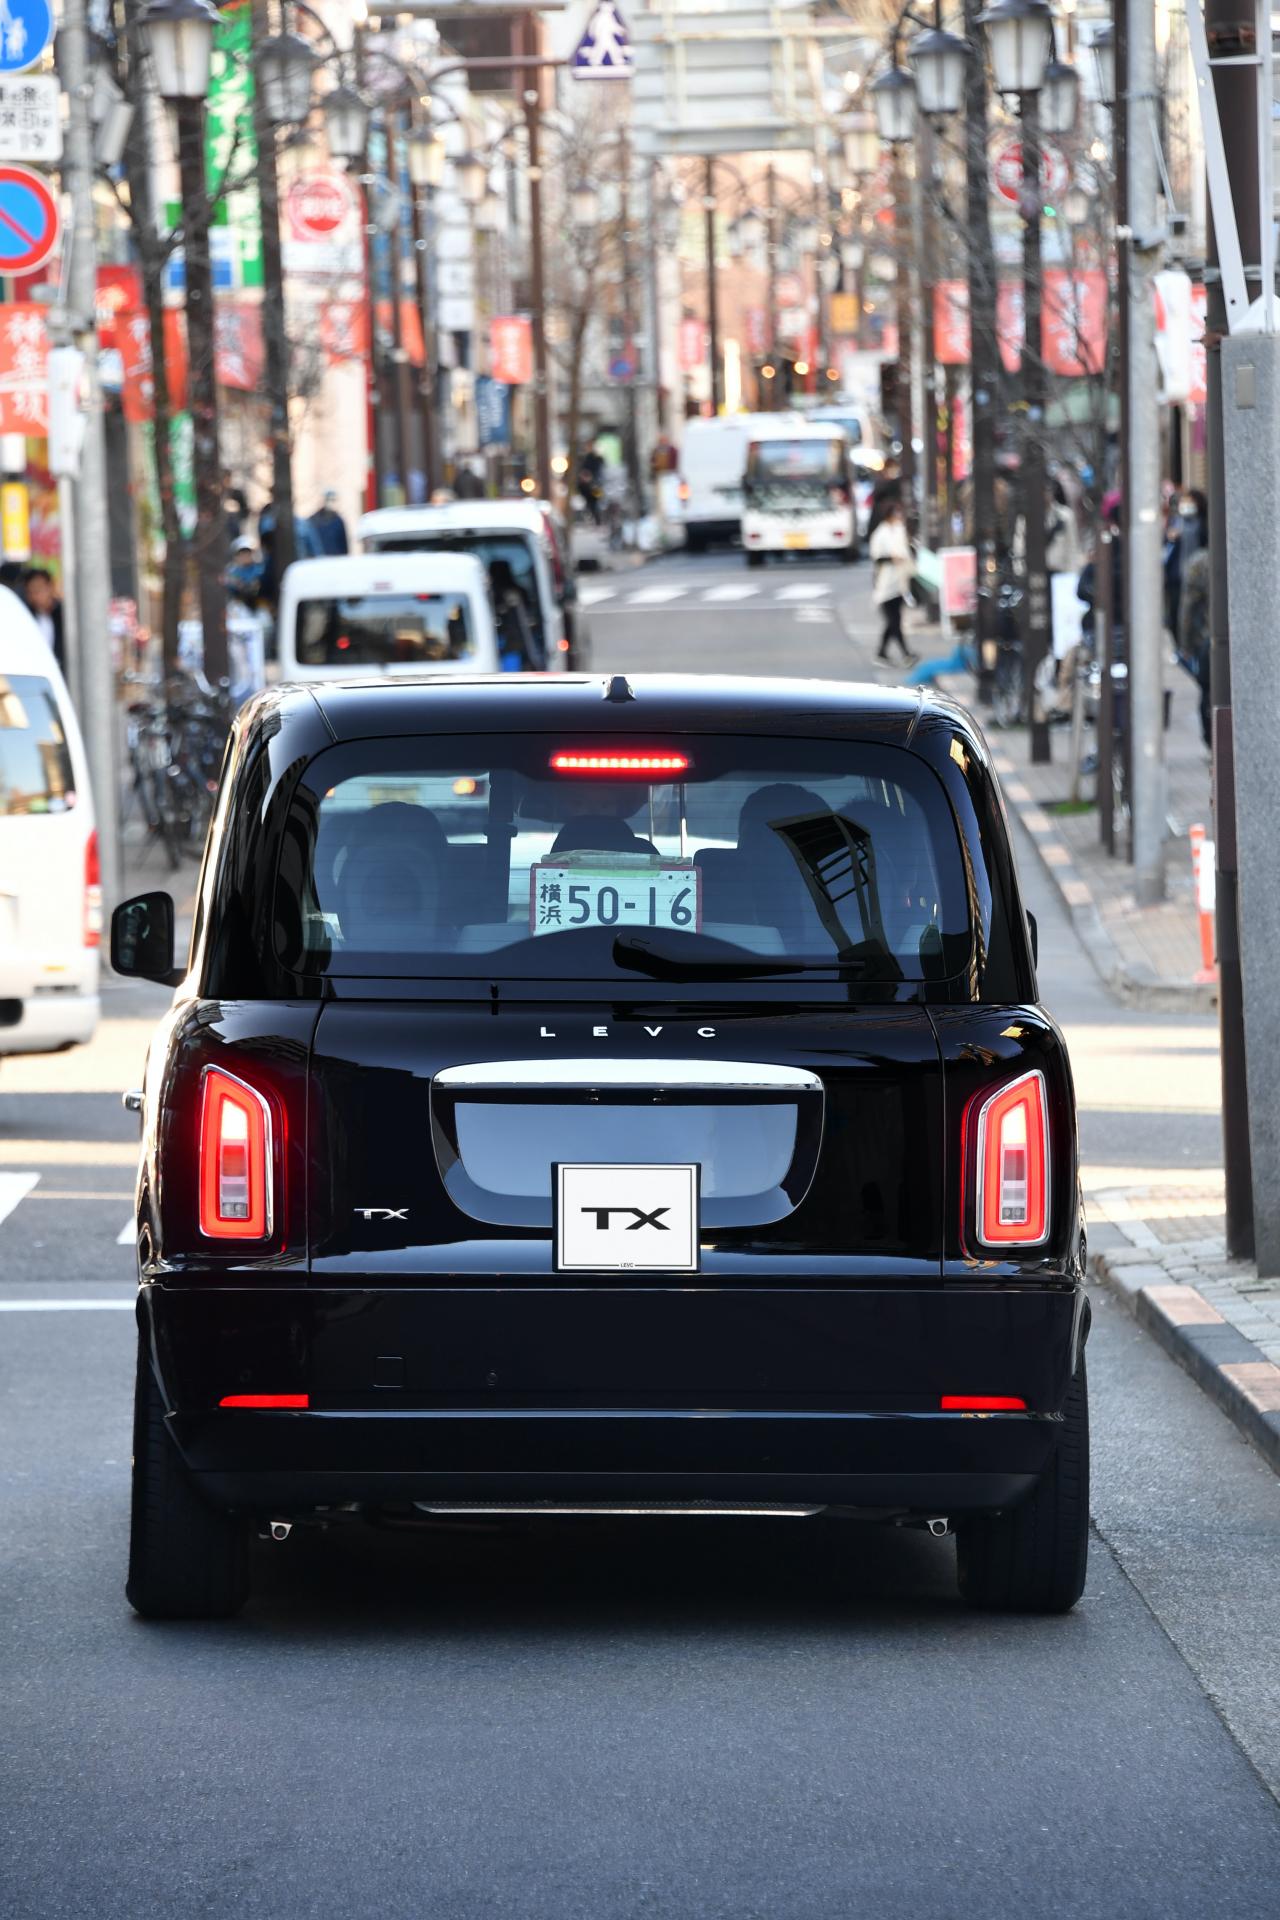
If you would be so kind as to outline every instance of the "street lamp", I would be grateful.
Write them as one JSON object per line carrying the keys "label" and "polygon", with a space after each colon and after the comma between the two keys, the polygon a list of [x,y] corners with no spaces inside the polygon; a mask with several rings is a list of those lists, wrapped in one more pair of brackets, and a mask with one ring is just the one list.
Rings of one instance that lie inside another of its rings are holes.
{"label": "street lamp", "polygon": [[1053,23],[1048,0],[997,0],[995,4],[978,16],[978,24],[985,28],[996,87],[1003,94],[1034,94],[1039,92],[1054,51]]}
{"label": "street lamp", "polygon": [[1062,210],[1064,219],[1072,229],[1080,229],[1087,225],[1092,217],[1093,207],[1093,199],[1089,192],[1081,184],[1073,183],[1067,190],[1062,200]]}
{"label": "street lamp", "polygon": [[502,197],[492,180],[488,184],[486,191],[474,213],[476,231],[491,234],[500,231],[502,223]]}
{"label": "street lamp", "polygon": [[327,141],[330,153],[334,160],[350,165],[359,163],[365,154],[371,114],[370,107],[361,94],[343,83],[325,95],[322,105]]}
{"label": "street lamp", "polygon": [[207,0],[154,0],[141,20],[160,95],[175,108],[179,170],[188,350],[188,408],[191,418],[199,536],[194,544],[205,674],[215,685],[227,676],[229,665],[226,620],[226,533],[223,509],[214,341],[213,281],[210,248],[210,208],[206,176],[204,103],[208,90],[214,33],[220,18]]}
{"label": "street lamp", "polygon": [[874,116],[866,113],[859,113],[848,116],[843,129],[843,143],[846,166],[855,178],[870,175],[878,167],[880,141]]}
{"label": "street lamp", "polygon": [[909,58],[916,82],[920,106],[928,116],[941,116],[957,113],[962,105],[969,48],[965,40],[936,26],[915,36],[909,47]]}
{"label": "street lamp", "polygon": [[262,42],[257,51],[254,76],[262,94],[267,116],[274,126],[300,125],[307,119],[311,106],[313,73],[319,61],[310,44],[294,31],[271,36]]}
{"label": "street lamp", "polygon": [[1116,59],[1114,26],[1109,21],[1094,34],[1092,44],[1096,73],[1099,103],[1111,109],[1116,102]]}
{"label": "street lamp", "polygon": [[579,229],[593,229],[598,223],[600,211],[599,195],[595,187],[590,181],[580,180],[572,187],[570,197],[572,223]]}
{"label": "street lamp", "polygon": [[214,35],[221,18],[209,0],[152,0],[141,20],[151,56],[157,89],[163,99],[170,102],[204,102],[209,90]]}
{"label": "street lamp", "polygon": [[913,138],[916,124],[916,82],[910,73],[894,63],[870,84],[879,136],[882,140],[891,144],[905,143]]}
{"label": "street lamp", "polygon": [[1080,85],[1078,72],[1074,65],[1055,57],[1045,69],[1040,90],[1040,123],[1042,132],[1058,135],[1067,134],[1074,129],[1077,117]]}
{"label": "street lamp", "polygon": [[447,158],[444,140],[433,125],[420,125],[410,130],[407,142],[407,157],[410,182],[416,189],[437,190],[443,183]]}
{"label": "street lamp", "polygon": [[460,198],[467,207],[474,210],[479,207],[488,189],[488,168],[484,160],[476,154],[467,153],[455,158],[453,165],[454,181]]}

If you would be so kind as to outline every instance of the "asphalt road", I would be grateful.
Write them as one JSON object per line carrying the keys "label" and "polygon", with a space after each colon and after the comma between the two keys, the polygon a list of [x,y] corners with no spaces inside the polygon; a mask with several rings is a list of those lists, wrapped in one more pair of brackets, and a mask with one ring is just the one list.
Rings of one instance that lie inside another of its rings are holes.
{"label": "asphalt road", "polygon": [[[1103,1294],[1094,1299],[1095,1536],[1085,1602],[1063,1621],[993,1620],[966,1614],[955,1600],[950,1542],[813,1523],[571,1523],[406,1536],[361,1531],[260,1546],[254,1602],[229,1626],[143,1626],[123,1602],[132,1349],[128,1224],[134,1124],[119,1109],[162,995],[115,988],[98,1042],[80,1053],[0,1067],[0,1700],[0,1912],[20,1920],[244,1914],[610,1920],[658,1914],[688,1920],[932,1920],[1005,1910],[1025,1916],[1276,1918],[1280,1900],[1280,1502],[1274,1477],[1195,1387]],[[1214,1164],[1218,1151],[1212,1023],[1135,1015],[1110,1005],[1028,856],[1023,875],[1041,924],[1043,989],[1074,1042],[1087,1182],[1095,1188]],[[768,605],[705,596],[748,579],[740,560],[710,557],[594,580],[600,665],[868,673],[865,571],[800,567],[753,577]],[[781,586],[833,591],[778,600]],[[676,588],[638,607],[628,594]]]}

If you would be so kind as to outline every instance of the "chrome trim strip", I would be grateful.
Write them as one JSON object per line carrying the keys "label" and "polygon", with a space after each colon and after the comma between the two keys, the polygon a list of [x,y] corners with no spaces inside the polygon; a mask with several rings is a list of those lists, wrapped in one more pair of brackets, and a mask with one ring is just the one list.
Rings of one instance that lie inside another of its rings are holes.
{"label": "chrome trim strip", "polygon": [[771,1063],[681,1059],[625,1059],[612,1058],[544,1058],[486,1062],[445,1068],[434,1076],[434,1084],[445,1090],[510,1088],[514,1089],[671,1088],[716,1091],[760,1090],[774,1092],[823,1093],[822,1079],[810,1071]]}

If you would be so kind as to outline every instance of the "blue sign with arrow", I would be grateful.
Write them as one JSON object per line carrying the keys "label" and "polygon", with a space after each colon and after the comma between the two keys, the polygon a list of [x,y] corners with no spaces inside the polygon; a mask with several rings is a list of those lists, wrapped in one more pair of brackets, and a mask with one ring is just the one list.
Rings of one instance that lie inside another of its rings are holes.
{"label": "blue sign with arrow", "polygon": [[24,70],[39,60],[52,41],[54,30],[54,20],[51,0],[0,0],[0,73],[16,73]]}
{"label": "blue sign with arrow", "polygon": [[610,80],[631,78],[634,65],[634,55],[626,25],[614,0],[599,0],[589,20],[572,58],[571,69],[576,78]]}

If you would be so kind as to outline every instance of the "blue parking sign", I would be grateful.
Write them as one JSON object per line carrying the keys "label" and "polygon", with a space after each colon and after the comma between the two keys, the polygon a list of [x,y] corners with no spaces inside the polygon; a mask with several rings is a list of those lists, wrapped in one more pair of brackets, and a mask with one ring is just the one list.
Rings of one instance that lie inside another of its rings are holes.
{"label": "blue parking sign", "polygon": [[54,22],[51,0],[0,0],[0,73],[16,73],[24,70],[40,59],[53,38]]}

